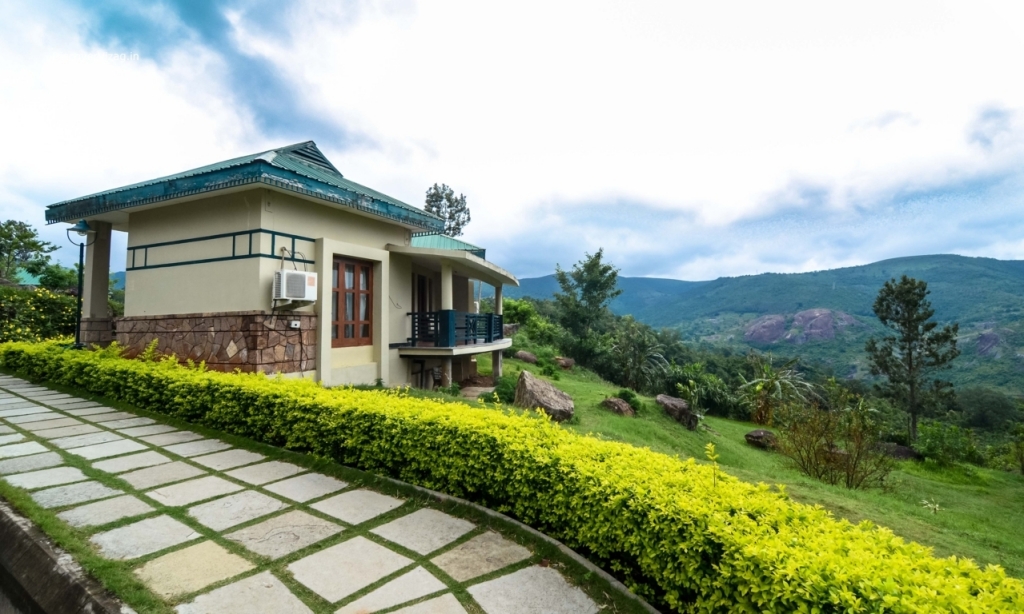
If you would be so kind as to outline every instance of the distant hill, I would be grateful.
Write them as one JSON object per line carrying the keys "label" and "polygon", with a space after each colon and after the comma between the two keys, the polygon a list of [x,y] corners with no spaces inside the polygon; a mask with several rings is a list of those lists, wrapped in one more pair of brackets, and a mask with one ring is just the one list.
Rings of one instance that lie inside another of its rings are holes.
{"label": "distant hill", "polygon": [[111,273],[112,287],[111,289],[115,289],[119,290],[125,288],[126,271],[120,271],[119,272]]}
{"label": "distant hill", "polygon": [[[886,280],[905,274],[928,282],[937,321],[961,323],[961,353],[951,375],[959,385],[988,385],[1019,394],[1024,393],[1024,262],[945,255],[892,259],[861,266],[798,274],[763,274],[696,282],[651,278],[619,278],[623,293],[610,305],[616,314],[629,314],[653,326],[678,328],[687,341],[734,347],[752,347],[788,356],[797,355],[830,366],[838,375],[855,378],[869,375],[863,348],[866,338],[881,330],[871,308],[878,291]],[[520,288],[506,288],[506,296],[549,298],[559,289],[553,275],[521,280]]]}

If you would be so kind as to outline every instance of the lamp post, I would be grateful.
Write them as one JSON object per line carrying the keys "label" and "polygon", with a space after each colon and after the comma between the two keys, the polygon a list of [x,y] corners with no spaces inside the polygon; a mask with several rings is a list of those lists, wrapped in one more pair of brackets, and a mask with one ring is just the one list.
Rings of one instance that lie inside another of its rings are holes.
{"label": "lamp post", "polygon": [[[88,225],[87,221],[83,219],[67,230],[68,240],[74,245],[79,246],[78,287],[76,311],[76,325],[74,349],[82,349],[85,347],[81,340],[81,328],[83,293],[84,257],[85,247],[93,243],[88,239],[96,232]],[[72,237],[72,231],[84,239],[80,242],[76,241]]]}

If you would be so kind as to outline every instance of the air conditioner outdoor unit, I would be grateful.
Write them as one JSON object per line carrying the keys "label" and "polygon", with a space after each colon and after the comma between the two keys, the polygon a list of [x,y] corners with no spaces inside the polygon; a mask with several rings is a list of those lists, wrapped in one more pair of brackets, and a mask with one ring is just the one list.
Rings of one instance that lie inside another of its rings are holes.
{"label": "air conditioner outdoor unit", "polygon": [[280,270],[275,272],[273,284],[273,299],[291,301],[317,301],[317,273],[292,270]]}

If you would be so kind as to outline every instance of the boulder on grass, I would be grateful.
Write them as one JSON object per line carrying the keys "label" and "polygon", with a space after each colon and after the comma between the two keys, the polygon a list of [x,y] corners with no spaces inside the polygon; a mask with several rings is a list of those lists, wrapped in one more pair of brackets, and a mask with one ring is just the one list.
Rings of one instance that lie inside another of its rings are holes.
{"label": "boulder on grass", "polygon": [[777,443],[776,435],[770,431],[762,429],[757,429],[746,434],[745,439],[749,445],[762,449],[774,449]]}
{"label": "boulder on grass", "polygon": [[571,358],[561,357],[556,357],[555,362],[563,369],[567,370],[571,370],[575,365],[575,360]]}
{"label": "boulder on grass", "polygon": [[530,364],[537,364],[537,357],[532,353],[520,350],[514,354],[514,358]]}
{"label": "boulder on grass", "polygon": [[541,408],[554,420],[560,422],[570,419],[574,414],[574,403],[571,397],[551,384],[534,376],[528,371],[521,371],[516,387],[514,405],[528,409]]}
{"label": "boulder on grass", "polygon": [[892,443],[884,443],[879,445],[885,454],[897,460],[912,460],[919,461],[924,460],[924,456],[917,451],[910,447]]}
{"label": "boulder on grass", "polygon": [[600,405],[605,408],[609,409],[619,415],[630,417],[635,417],[635,411],[625,400],[615,397],[611,397],[603,400]]}
{"label": "boulder on grass", "polygon": [[659,394],[655,399],[657,403],[663,407],[666,413],[678,422],[684,425],[688,430],[695,431],[699,422],[697,415],[691,412],[686,401],[678,398],[663,394]]}

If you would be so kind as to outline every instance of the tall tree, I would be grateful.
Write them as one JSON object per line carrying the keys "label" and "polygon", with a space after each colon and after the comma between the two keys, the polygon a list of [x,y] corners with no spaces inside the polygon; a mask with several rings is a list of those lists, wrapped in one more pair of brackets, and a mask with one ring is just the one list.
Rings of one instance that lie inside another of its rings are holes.
{"label": "tall tree", "polygon": [[949,363],[960,354],[957,344],[958,324],[946,325],[940,329],[932,319],[934,311],[926,297],[929,293],[927,283],[904,275],[899,281],[892,279],[884,283],[872,308],[882,324],[893,333],[879,339],[869,338],[865,348],[869,356],[872,374],[884,376],[886,381],[878,386],[880,392],[907,412],[909,419],[909,437],[916,441],[918,420],[922,413],[944,401],[953,401],[952,383],[934,377],[939,371],[949,368]]}
{"label": "tall tree", "polygon": [[459,236],[471,220],[470,211],[467,205],[466,196],[460,193],[456,198],[453,190],[445,184],[435,184],[426,191],[425,210],[443,219],[445,223],[443,234],[452,237]]}
{"label": "tall tree", "polygon": [[599,249],[594,255],[588,254],[568,272],[556,265],[556,278],[562,292],[555,294],[554,299],[558,309],[559,324],[567,331],[569,338],[564,341],[564,350],[583,365],[590,366],[599,352],[601,337],[610,327],[613,319],[608,307],[611,300],[620,295],[622,291],[617,288],[618,269],[609,263],[603,263],[603,249]]}
{"label": "tall tree", "polygon": [[0,279],[11,282],[15,281],[15,274],[19,268],[35,265],[40,268],[48,261],[48,254],[55,251],[57,247],[40,239],[36,230],[26,223],[14,220],[8,220],[0,223]]}
{"label": "tall tree", "polygon": [[620,323],[620,327],[614,344],[611,348],[611,352],[623,382],[629,388],[638,392],[643,392],[653,388],[656,382],[662,377],[669,366],[663,355],[663,348],[650,328],[639,324],[630,316],[626,316]]}

